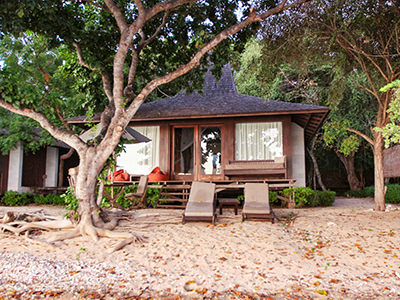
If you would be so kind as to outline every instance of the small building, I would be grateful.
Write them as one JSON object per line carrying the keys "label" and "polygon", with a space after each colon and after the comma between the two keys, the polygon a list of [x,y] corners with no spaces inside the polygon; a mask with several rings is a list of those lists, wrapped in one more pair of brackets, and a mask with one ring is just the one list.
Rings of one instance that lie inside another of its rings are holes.
{"label": "small building", "polygon": [[[304,186],[306,181],[305,146],[312,138],[328,114],[329,108],[321,106],[275,101],[239,94],[236,89],[230,66],[223,67],[221,79],[217,82],[211,72],[206,72],[203,93],[195,92],[188,94],[182,92],[173,97],[145,103],[141,106],[129,124],[132,128],[149,138],[150,142],[130,145],[126,145],[126,151],[117,158],[118,167],[132,174],[147,174],[157,166],[168,174],[169,180],[202,181],[219,181],[231,179],[263,179],[281,176],[296,179],[296,186]],[[262,172],[253,172],[251,169],[266,163],[273,163],[279,158],[285,158],[285,172],[269,172],[268,168]],[[238,162],[249,167],[243,172],[228,172],[228,167]],[[73,124],[85,123],[84,116],[68,120]]]}
{"label": "small building", "polygon": [[[0,155],[0,196],[9,190],[20,192],[32,192],[39,188],[51,188],[64,187],[68,185],[67,176],[67,170],[78,165],[79,159],[75,153],[72,157],[64,162],[61,177],[59,172],[60,162],[60,157],[68,152],[70,147],[63,142],[57,141],[51,145],[45,146],[34,152],[26,151],[22,142],[18,142],[8,154],[4,155]],[[0,134],[5,135],[9,134],[2,128]]]}

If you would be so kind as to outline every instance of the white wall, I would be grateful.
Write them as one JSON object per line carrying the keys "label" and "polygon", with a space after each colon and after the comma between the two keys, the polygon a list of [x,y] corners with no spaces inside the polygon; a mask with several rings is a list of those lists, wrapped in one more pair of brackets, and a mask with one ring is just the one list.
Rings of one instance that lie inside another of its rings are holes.
{"label": "white wall", "polygon": [[292,176],[296,181],[296,186],[300,187],[306,185],[306,177],[305,154],[304,133],[304,129],[295,123],[291,123],[291,132],[292,154]]}
{"label": "white wall", "polygon": [[56,187],[57,185],[58,176],[59,154],[59,149],[54,147],[47,147],[46,154],[46,178],[44,184],[45,187]]}
{"label": "white wall", "polygon": [[16,191],[18,192],[22,192],[22,188],[21,186],[22,182],[22,178],[23,156],[23,147],[20,142],[10,151],[9,156],[9,162],[8,185],[8,190]]}

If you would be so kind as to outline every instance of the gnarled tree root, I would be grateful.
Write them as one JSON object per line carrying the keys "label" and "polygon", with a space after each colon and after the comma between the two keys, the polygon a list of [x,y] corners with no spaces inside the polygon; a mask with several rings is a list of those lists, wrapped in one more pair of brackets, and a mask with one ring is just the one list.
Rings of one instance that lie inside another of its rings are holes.
{"label": "gnarled tree root", "polygon": [[[142,243],[146,240],[144,236],[126,232],[118,232],[112,231],[118,224],[118,219],[113,219],[109,222],[105,223],[100,218],[94,217],[94,223],[91,217],[82,218],[80,222],[75,225],[71,222],[67,220],[61,220],[54,221],[54,218],[50,218],[52,221],[46,220],[37,222],[13,221],[19,217],[9,215],[2,217],[2,221],[0,224],[0,232],[8,231],[13,233],[18,236],[25,231],[25,238],[27,241],[40,243],[54,247],[54,242],[75,238],[81,236],[89,236],[93,241],[97,242],[100,237],[105,237],[113,239],[119,239],[123,240],[109,250],[108,254],[121,249],[127,245],[133,243]],[[62,230],[51,236],[45,241],[30,238],[29,235],[32,230],[43,230],[47,231]]]}
{"label": "gnarled tree root", "polygon": [[[116,226],[116,222],[112,221],[108,223],[100,224],[93,225],[92,222],[87,219],[82,219],[80,223],[71,231],[64,232],[58,233],[49,238],[48,242],[60,241],[73,238],[80,236],[87,236],[91,238],[94,242],[98,241],[99,237],[105,237],[113,239],[124,239],[111,249],[110,248],[109,253],[116,251],[121,249],[127,245],[133,243],[143,243],[147,239],[143,236],[131,233],[122,232],[118,232],[112,231]],[[109,228],[113,228],[111,230]]]}

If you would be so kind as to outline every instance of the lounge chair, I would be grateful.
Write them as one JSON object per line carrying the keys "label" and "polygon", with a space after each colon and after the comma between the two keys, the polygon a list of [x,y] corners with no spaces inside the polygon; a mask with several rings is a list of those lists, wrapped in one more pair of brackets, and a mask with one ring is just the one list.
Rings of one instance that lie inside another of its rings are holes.
{"label": "lounge chair", "polygon": [[265,220],[270,220],[273,224],[275,216],[270,206],[269,199],[269,191],[268,184],[264,183],[245,183],[244,192],[244,206],[242,212],[242,219],[243,221],[248,218],[253,218]]}
{"label": "lounge chair", "polygon": [[144,207],[144,196],[145,198],[148,182],[148,176],[146,175],[144,175],[140,177],[139,182],[137,189],[138,190],[134,193],[129,193],[125,195],[125,198],[137,200],[138,202],[138,207]]}
{"label": "lounge chair", "polygon": [[193,182],[191,188],[187,205],[183,214],[182,223],[183,225],[187,221],[210,221],[215,225],[216,217],[215,185],[214,183],[200,182]]}

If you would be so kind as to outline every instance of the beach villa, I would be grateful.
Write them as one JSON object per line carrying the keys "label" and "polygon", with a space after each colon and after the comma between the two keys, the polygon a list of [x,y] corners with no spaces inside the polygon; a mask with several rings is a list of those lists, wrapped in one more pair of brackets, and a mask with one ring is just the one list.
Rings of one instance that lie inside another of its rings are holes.
{"label": "beach villa", "polygon": [[[134,129],[150,139],[151,142],[126,145],[126,151],[117,158],[118,167],[133,175],[148,174],[157,166],[167,174],[168,180],[195,181],[213,181],[276,178],[293,178],[298,186],[305,186],[306,173],[305,160],[305,146],[312,138],[325,119],[329,111],[327,107],[304,104],[275,101],[240,94],[237,92],[230,66],[226,65],[222,71],[222,75],[219,81],[208,71],[205,76],[203,93],[195,92],[188,94],[182,92],[173,97],[146,103],[141,106],[129,125]],[[84,116],[68,120],[71,124],[85,124]]]}

